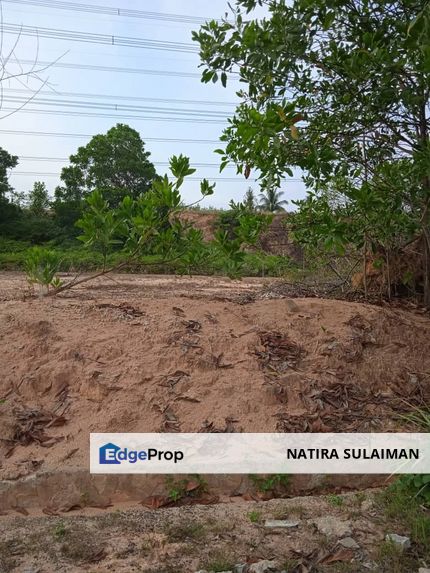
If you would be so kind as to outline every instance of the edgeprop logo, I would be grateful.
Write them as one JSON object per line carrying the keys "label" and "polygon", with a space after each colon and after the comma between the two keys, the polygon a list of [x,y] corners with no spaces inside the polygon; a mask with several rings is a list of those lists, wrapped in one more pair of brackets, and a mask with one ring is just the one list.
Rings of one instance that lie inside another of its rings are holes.
{"label": "edgeprop logo", "polygon": [[126,447],[122,448],[112,443],[107,443],[99,448],[99,463],[104,465],[109,464],[122,464],[123,462],[127,462],[133,464],[141,460],[141,462],[154,460],[161,461],[173,461],[175,464],[184,459],[184,454],[181,450],[171,451],[166,451],[158,450],[154,448],[150,448],[146,450],[133,450]]}

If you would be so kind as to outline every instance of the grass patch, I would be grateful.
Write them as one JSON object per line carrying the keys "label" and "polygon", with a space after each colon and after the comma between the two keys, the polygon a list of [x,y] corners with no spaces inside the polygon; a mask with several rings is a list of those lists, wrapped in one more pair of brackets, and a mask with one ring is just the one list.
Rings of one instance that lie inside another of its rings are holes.
{"label": "grass patch", "polygon": [[430,406],[426,406],[422,408],[416,407],[409,413],[401,416],[401,418],[415,426],[416,428],[425,432],[430,432]]}
{"label": "grass patch", "polygon": [[396,544],[390,541],[385,541],[379,547],[375,555],[375,561],[377,565],[377,571],[384,573],[410,573],[418,570],[418,563],[414,558],[408,555]]}
{"label": "grass patch", "polygon": [[[409,536],[411,540],[413,553],[417,562],[420,559],[426,562],[430,562],[430,506],[425,507],[416,496],[410,490],[406,482],[400,478],[375,499],[383,512],[387,533],[396,533]],[[385,551],[389,554],[391,550],[385,546]],[[410,571],[405,569],[398,571]],[[403,558],[406,559],[406,552]],[[407,552],[409,556],[412,552]]]}
{"label": "grass patch", "polygon": [[171,525],[165,528],[164,532],[169,542],[183,542],[189,540],[197,541],[204,538],[206,535],[206,531],[204,525],[200,523],[191,521],[183,523],[176,525]]}
{"label": "grass patch", "polygon": [[219,551],[212,553],[207,561],[203,563],[200,567],[205,570],[216,573],[232,570],[236,562],[230,554],[223,552],[219,550]]}
{"label": "grass patch", "polygon": [[329,494],[328,496],[327,494],[327,499],[328,503],[334,507],[342,507],[344,504],[344,500],[341,496],[334,494]]}
{"label": "grass patch", "polygon": [[54,529],[53,534],[54,538],[58,540],[63,539],[65,536],[67,531],[65,526],[63,522],[59,522]]}
{"label": "grass patch", "polygon": [[254,510],[248,513],[248,517],[252,524],[253,523],[260,523],[262,520],[262,512],[257,510]]}
{"label": "grass patch", "polygon": [[258,491],[262,493],[271,493],[275,496],[281,496],[286,493],[289,487],[290,483],[290,476],[286,474],[275,474],[264,477],[261,477],[253,474],[248,476]]}

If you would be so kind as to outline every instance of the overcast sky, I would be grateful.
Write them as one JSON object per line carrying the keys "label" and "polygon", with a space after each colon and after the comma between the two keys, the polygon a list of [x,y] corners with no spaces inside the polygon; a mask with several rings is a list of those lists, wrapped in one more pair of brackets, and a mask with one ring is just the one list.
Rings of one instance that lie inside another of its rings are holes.
{"label": "overcast sky", "polygon": [[[230,199],[240,200],[250,185],[259,193],[258,184],[235,175],[235,167],[227,168],[219,175],[219,155],[212,153],[218,145],[213,143],[157,142],[153,138],[204,140],[217,140],[221,134],[227,117],[233,113],[239,83],[231,81],[226,90],[217,84],[201,84],[199,77],[177,77],[170,72],[199,73],[198,52],[171,51],[73,41],[67,39],[20,36],[15,54],[21,62],[37,60],[36,66],[41,67],[41,62],[53,62],[59,58],[59,63],[160,71],[167,72],[166,76],[137,73],[63,68],[53,66],[39,75],[44,79],[49,78],[49,83],[35,99],[18,112],[6,117],[9,108],[17,108],[31,92],[25,93],[26,86],[16,80],[3,82],[4,96],[0,127],[1,147],[20,157],[19,164],[9,179],[17,191],[28,191],[36,180],[44,181],[51,193],[59,183],[59,173],[67,161],[57,161],[52,158],[67,158],[97,133],[103,133],[118,122],[126,123],[140,132],[158,172],[162,174],[167,170],[164,164],[171,155],[182,153],[190,157],[192,163],[209,163],[215,166],[199,167],[196,176],[212,179],[234,177],[234,181],[217,181],[215,195],[206,200],[206,205],[226,207]],[[27,5],[23,0],[13,2],[2,0],[3,20],[6,32],[9,24],[38,27],[42,37],[44,28],[94,34],[102,34],[191,45],[191,31],[198,28],[198,24],[112,15]],[[228,8],[225,0],[198,2],[190,0],[161,0],[152,3],[133,0],[89,0],[85,5],[150,11],[207,18],[221,18]],[[304,186],[299,180],[283,184],[284,198],[289,200],[304,197]],[[161,109],[122,111],[87,108],[88,101],[97,106],[109,104],[142,106]],[[46,132],[73,134],[88,134],[88,137],[60,137],[5,133],[5,131]],[[183,186],[183,196],[187,202],[198,198],[198,181],[190,181]],[[4,56],[17,38],[16,33],[4,33],[3,50]],[[163,102],[158,99],[196,100],[200,103]],[[189,114],[196,111],[213,113],[217,116],[204,115],[197,118]],[[55,99],[55,105],[45,105],[41,99]],[[175,117],[176,121],[159,119],[166,114]],[[16,64],[8,70],[17,73],[19,68]],[[33,80],[30,87],[37,88],[40,84]],[[98,117],[89,114],[105,114],[112,117]],[[67,4],[83,5],[84,0]],[[25,71],[32,65],[21,63]],[[149,101],[134,98],[154,98]],[[125,118],[120,115],[131,115],[135,117]],[[182,114],[172,110],[186,110]],[[46,113],[32,112],[41,109]]]}

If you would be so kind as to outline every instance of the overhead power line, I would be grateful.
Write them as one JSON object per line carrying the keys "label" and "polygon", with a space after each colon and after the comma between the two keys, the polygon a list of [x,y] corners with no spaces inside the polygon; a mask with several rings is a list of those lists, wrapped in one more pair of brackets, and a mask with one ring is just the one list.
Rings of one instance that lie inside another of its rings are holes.
{"label": "overhead power line", "polygon": [[152,20],[156,20],[179,23],[202,24],[211,19],[202,17],[186,15],[136,10],[123,8],[70,2],[55,0],[2,0],[5,2],[22,5],[33,6],[80,12],[92,13],[123,17],[138,18]]}
{"label": "overhead power line", "polygon": [[[114,119],[130,119],[152,121],[183,122],[188,123],[196,123],[226,125],[226,122],[216,119],[209,119],[202,117],[192,117],[158,116],[129,115],[121,114],[110,114],[106,113],[62,110],[53,110],[30,108],[26,105],[25,109],[20,109],[18,113],[26,113],[42,115],[57,115],[79,117],[94,117]],[[17,111],[15,107],[3,107],[2,111],[14,112]]]}
{"label": "overhead power line", "polygon": [[[12,172],[13,175],[32,176],[36,176],[59,177],[60,173],[50,172],[24,171],[16,171]],[[258,179],[241,179],[234,177],[208,177],[212,181],[235,182],[245,184],[251,182],[256,182]],[[202,181],[203,177],[190,176],[186,178],[186,181]],[[173,179],[172,177],[168,179]]]}
{"label": "overhead power line", "polygon": [[[64,100],[57,97],[44,98],[37,93],[31,98],[31,103],[43,106],[54,106],[64,108],[73,108],[122,112],[167,114],[174,117],[179,116],[195,117],[226,120],[226,112],[214,110],[204,110],[180,108],[171,107],[167,108],[151,106],[132,105],[85,101],[73,100]],[[3,102],[20,104],[25,104],[30,100],[28,96],[6,96],[3,96]]]}
{"label": "overhead power line", "polygon": [[[57,96],[75,97],[82,98],[86,97],[91,98],[97,98],[115,100],[146,101],[150,102],[173,103],[196,105],[221,106],[232,107],[236,105],[234,102],[226,102],[207,100],[169,99],[171,98],[153,98],[138,96],[129,96],[106,94],[85,93],[79,92],[71,92],[43,90],[37,92],[42,96],[46,95],[52,97]],[[22,88],[3,88],[3,93],[31,94],[31,90]]]}
{"label": "overhead power line", "polygon": [[[12,135],[37,136],[48,137],[73,138],[90,138],[94,136],[94,134],[71,133],[59,132],[45,132],[35,131],[13,130],[0,130],[0,133]],[[193,144],[220,144],[220,141],[215,139],[198,139],[176,138],[170,138],[144,137],[145,141],[160,142],[182,143]]]}
{"label": "overhead power line", "polygon": [[[52,62],[38,60],[37,65],[44,68],[55,67],[65,69],[81,69],[91,71],[96,71],[112,73],[119,73],[136,74],[171,77],[178,77],[201,78],[201,74],[196,72],[189,72],[170,70],[155,70],[149,69],[108,66],[95,65],[78,63],[67,63],[60,60]],[[21,59],[17,60],[15,59],[10,62],[17,65],[34,65],[34,61],[32,60]],[[229,79],[235,82],[239,75],[232,72],[233,76]]]}
{"label": "overhead power line", "polygon": [[[66,157],[55,157],[33,156],[23,156],[19,155],[19,161],[23,160],[26,161],[35,161],[58,162],[68,162],[70,158]],[[220,164],[218,163],[196,163],[192,162],[191,167],[200,167],[219,168]],[[154,161],[153,164],[157,166],[164,166],[168,167],[170,165],[169,162],[160,162]],[[233,165],[226,166],[230,168],[236,167]]]}
{"label": "overhead power line", "polygon": [[21,25],[10,23],[2,23],[2,33],[16,34],[22,36],[34,36],[40,38],[50,38],[60,40],[66,40],[78,42],[118,46],[144,49],[168,51],[187,53],[198,53],[198,48],[190,43],[164,41],[140,38],[91,33],[68,30]]}
{"label": "overhead power line", "polygon": [[[24,160],[24,161],[61,162],[68,162],[69,158],[52,157],[34,156],[19,156],[19,161]],[[217,163],[198,163],[191,162],[191,168],[219,168],[221,164]],[[151,162],[156,166],[163,167],[169,167],[170,163],[166,161],[165,162],[161,161],[162,162],[153,161],[155,162]],[[289,178],[288,181],[291,182],[300,182],[303,180],[299,178]],[[215,179],[227,180],[228,179],[234,179],[229,177],[225,178],[221,177],[215,177]],[[227,165],[226,168],[235,168],[235,165]],[[250,179],[250,181],[255,181],[255,179]],[[214,179],[214,176],[209,178]]]}

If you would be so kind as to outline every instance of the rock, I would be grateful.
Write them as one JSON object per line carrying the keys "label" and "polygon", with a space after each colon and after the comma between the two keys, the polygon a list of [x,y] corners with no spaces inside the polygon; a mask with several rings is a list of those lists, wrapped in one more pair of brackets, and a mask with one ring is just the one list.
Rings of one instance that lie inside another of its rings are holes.
{"label": "rock", "polygon": [[360,547],[358,543],[351,537],[346,537],[340,540],[339,540],[338,544],[341,545],[346,548],[353,549],[359,549]]}
{"label": "rock", "polygon": [[299,521],[285,520],[277,520],[273,519],[271,520],[266,520],[265,523],[265,527],[274,528],[293,528],[298,526],[300,522]]}
{"label": "rock", "polygon": [[350,535],[352,533],[351,528],[351,523],[337,518],[333,516],[327,516],[315,519],[312,522],[317,528],[320,533],[330,536],[335,536],[339,538]]}
{"label": "rock", "polygon": [[247,571],[247,567],[248,567],[246,563],[241,563],[243,564],[236,564],[234,568],[234,573],[244,573]]}
{"label": "rock", "polygon": [[430,568],[420,567],[418,571],[418,573],[430,573]]}
{"label": "rock", "polygon": [[385,541],[391,542],[395,544],[401,548],[402,550],[406,550],[407,549],[411,546],[411,542],[409,538],[404,536],[400,536],[400,535],[393,533],[391,533],[386,535],[385,539],[387,540]]}
{"label": "rock", "polygon": [[249,573],[268,573],[276,571],[276,562],[271,560],[262,560],[260,561],[252,564],[249,568]]}

